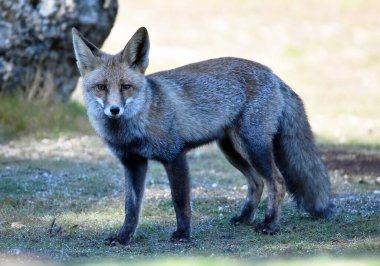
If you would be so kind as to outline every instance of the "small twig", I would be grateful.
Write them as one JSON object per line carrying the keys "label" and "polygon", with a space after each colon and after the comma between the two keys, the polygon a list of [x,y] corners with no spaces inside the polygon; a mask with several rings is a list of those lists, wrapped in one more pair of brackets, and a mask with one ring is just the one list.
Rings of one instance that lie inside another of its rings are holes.
{"label": "small twig", "polygon": [[53,229],[55,225],[56,218],[53,218],[52,223],[51,221],[51,225],[49,231],[50,236],[52,236],[53,230]]}
{"label": "small twig", "polygon": [[53,219],[50,226],[49,233],[50,237],[52,237],[57,235],[62,232],[62,227],[57,225],[56,222],[56,218],[53,218]]}

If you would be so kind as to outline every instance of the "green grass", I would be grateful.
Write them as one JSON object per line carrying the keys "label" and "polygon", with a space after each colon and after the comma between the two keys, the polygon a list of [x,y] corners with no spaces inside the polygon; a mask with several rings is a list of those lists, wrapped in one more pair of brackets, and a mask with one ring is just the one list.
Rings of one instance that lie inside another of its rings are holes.
{"label": "green grass", "polygon": [[[341,266],[349,265],[362,266],[366,265],[371,266],[379,265],[379,263],[376,259],[372,258],[358,258],[349,260],[347,259],[335,259],[327,257],[318,257],[316,258],[311,258],[304,260],[294,260],[289,259],[283,260],[273,260],[266,262],[260,260],[255,262],[255,265],[260,266],[272,265],[275,266],[301,266],[306,264],[311,266],[326,265],[343,265]],[[143,261],[133,264],[139,266],[175,266],[179,265],[184,266],[227,266],[231,265],[238,266],[247,266],[253,264],[246,261],[240,261],[231,259],[223,258],[188,258],[184,259],[179,258],[175,259],[161,259],[149,261]],[[96,263],[88,265],[91,266],[104,265],[109,266],[116,266],[129,265],[126,263],[106,263],[102,262],[102,264]]]}
{"label": "green grass", "polygon": [[84,106],[78,102],[72,101],[65,103],[28,102],[19,96],[11,96],[3,94],[0,97],[0,143],[8,140],[17,138],[21,136],[28,136],[40,138],[61,136],[61,135],[78,133],[83,134],[89,134],[93,132],[87,118]]}
{"label": "green grass", "polygon": [[[107,155],[101,152],[95,161],[82,157],[79,151],[73,158],[63,159],[56,155],[43,155],[38,159],[26,159],[22,153],[13,158],[0,156],[1,177],[0,188],[0,252],[38,257],[70,264],[86,263],[99,260],[111,260],[132,261],[149,260],[156,257],[210,257],[229,257],[241,260],[262,260],[268,258],[284,258],[324,256],[339,256],[374,255],[379,253],[380,229],[378,225],[380,212],[352,212],[352,210],[369,203],[362,199],[360,204],[351,202],[348,206],[341,206],[338,215],[330,220],[313,219],[301,212],[297,211],[293,203],[288,199],[284,207],[281,232],[275,236],[258,235],[254,230],[254,226],[233,226],[229,224],[229,218],[238,213],[245,195],[244,178],[225,161],[221,154],[212,149],[207,148],[191,154],[189,158],[193,180],[193,239],[191,243],[178,244],[169,241],[169,237],[175,226],[175,216],[170,197],[170,189],[162,166],[156,163],[151,163],[149,177],[139,229],[132,243],[128,246],[106,247],[102,240],[119,229],[123,220],[123,187],[122,170],[118,163],[109,159]],[[360,189],[361,193],[370,193],[379,187],[350,183],[348,191]],[[61,229],[58,233],[49,234],[52,218]],[[101,144],[88,141],[85,145],[99,151],[104,151]],[[260,206],[257,220],[263,219],[266,200]],[[62,150],[71,148],[63,146]]]}
{"label": "green grass", "polygon": [[[364,257],[354,258],[349,259],[345,258],[335,258],[322,256],[320,257],[302,259],[273,259],[268,261],[260,260],[254,262],[254,265],[261,266],[265,266],[269,265],[276,266],[301,266],[306,264],[312,266],[327,265],[356,266],[376,266],[380,264],[377,259],[372,257],[368,258]],[[159,257],[151,260],[143,260],[133,263],[134,266],[179,266],[177,265],[186,266],[228,266],[232,265],[237,266],[248,266],[253,264],[251,262],[233,259],[216,257],[202,258],[198,257],[180,258],[163,258]],[[131,262],[115,261],[111,261],[105,260],[105,261],[81,264],[73,264],[76,266],[82,265],[87,266],[118,266],[131,265]],[[6,260],[4,266],[17,265],[17,260]],[[43,263],[33,264],[33,261],[29,260],[27,265],[46,266],[52,265],[47,263]]]}

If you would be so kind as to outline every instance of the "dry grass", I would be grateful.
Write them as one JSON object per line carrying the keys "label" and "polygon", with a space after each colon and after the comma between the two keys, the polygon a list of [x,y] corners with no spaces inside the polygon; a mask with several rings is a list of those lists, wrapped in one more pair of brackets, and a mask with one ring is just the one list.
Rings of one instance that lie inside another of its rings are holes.
{"label": "dry grass", "polygon": [[59,103],[54,104],[46,99],[34,100],[27,100],[22,96],[11,96],[0,93],[0,143],[6,142],[10,140],[28,136],[33,138],[54,137],[65,135],[92,134],[93,131],[87,119],[85,109],[83,105],[74,101],[65,104]]}

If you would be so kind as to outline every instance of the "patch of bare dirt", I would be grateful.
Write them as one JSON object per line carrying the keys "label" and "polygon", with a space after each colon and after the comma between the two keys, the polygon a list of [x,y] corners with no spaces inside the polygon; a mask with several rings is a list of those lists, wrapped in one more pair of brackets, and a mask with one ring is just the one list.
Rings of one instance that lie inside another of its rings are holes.
{"label": "patch of bare dirt", "polygon": [[368,176],[373,178],[373,180],[379,179],[380,175],[380,152],[368,151],[353,151],[331,150],[324,150],[323,153],[323,158],[329,170],[340,170],[345,175],[355,175]]}

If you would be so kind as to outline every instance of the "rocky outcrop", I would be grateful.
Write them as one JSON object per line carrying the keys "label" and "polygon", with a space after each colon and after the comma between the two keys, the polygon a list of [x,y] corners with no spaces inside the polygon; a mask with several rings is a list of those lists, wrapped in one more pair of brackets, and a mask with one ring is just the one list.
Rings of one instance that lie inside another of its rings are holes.
{"label": "rocky outcrop", "polygon": [[117,0],[16,0],[8,1],[0,1],[0,90],[10,92],[20,91],[31,100],[37,98],[52,99],[56,101],[66,101],[75,88],[79,75],[75,62],[72,45],[71,28],[75,27],[97,46],[101,46],[112,28],[117,12]]}

